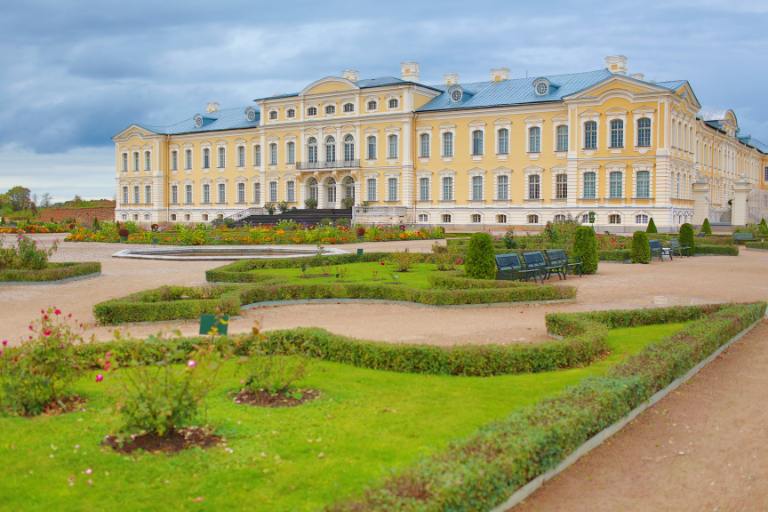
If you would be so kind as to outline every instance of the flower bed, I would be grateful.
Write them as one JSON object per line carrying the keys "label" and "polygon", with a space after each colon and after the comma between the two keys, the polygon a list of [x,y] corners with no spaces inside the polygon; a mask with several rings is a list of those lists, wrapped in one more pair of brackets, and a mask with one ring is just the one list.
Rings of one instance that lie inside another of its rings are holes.
{"label": "flower bed", "polygon": [[100,273],[101,268],[100,262],[75,262],[53,263],[48,260],[57,251],[57,241],[50,248],[40,248],[34,240],[23,235],[16,235],[16,245],[5,247],[0,239],[0,282],[36,282],[55,281],[87,275]]}
{"label": "flower bed", "polygon": [[57,281],[72,278],[97,274],[101,273],[101,264],[98,262],[63,262],[61,263],[48,263],[46,267],[41,269],[0,269],[0,282],[36,282]]}

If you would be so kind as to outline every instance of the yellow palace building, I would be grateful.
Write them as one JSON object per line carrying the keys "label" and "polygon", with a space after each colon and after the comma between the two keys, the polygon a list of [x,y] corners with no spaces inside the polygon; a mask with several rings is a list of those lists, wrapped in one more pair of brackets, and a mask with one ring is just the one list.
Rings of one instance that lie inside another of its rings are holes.
{"label": "yellow palace building", "polygon": [[498,229],[541,226],[548,222],[574,218],[584,223],[594,211],[596,226],[617,231],[633,231],[653,218],[660,229],[672,229],[684,222],[701,223],[706,216],[714,223],[741,225],[768,216],[768,146],[740,132],[734,111],[705,115],[690,84],[684,80],[653,82],[639,73],[629,74],[625,56],[609,56],[603,69],[579,73],[511,79],[508,68],[491,69],[489,81],[464,83],[456,73],[445,74],[443,84],[421,83],[418,63],[402,62],[400,77],[361,79],[354,70],[313,82],[299,92],[261,98],[248,107],[221,110],[216,103],[176,124],[165,126],[132,125],[115,136],[117,219],[151,223],[196,223],[263,213],[266,205],[284,202],[290,207],[353,208],[356,223],[404,222],[460,228]]}

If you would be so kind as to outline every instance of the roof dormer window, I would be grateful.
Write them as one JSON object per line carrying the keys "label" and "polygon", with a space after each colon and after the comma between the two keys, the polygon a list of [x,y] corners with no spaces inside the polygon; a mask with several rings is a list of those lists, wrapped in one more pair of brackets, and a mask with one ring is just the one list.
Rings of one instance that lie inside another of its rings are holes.
{"label": "roof dormer window", "polygon": [[354,104],[352,103],[345,103],[343,106],[343,111],[346,113],[350,113],[354,112]]}
{"label": "roof dormer window", "polygon": [[278,112],[276,110],[272,110],[269,114],[269,119],[272,120],[277,120],[278,116]]}
{"label": "roof dormer window", "polygon": [[317,107],[313,106],[311,106],[307,108],[307,116],[309,117],[316,116],[317,114]]}
{"label": "roof dormer window", "polygon": [[399,100],[396,98],[390,98],[388,102],[388,108],[391,109],[397,109],[399,105]]}
{"label": "roof dormer window", "polygon": [[538,96],[547,96],[550,92],[550,83],[548,79],[544,78],[539,78],[533,81],[534,92]]}
{"label": "roof dormer window", "polygon": [[335,114],[335,105],[328,105],[326,106],[325,107],[325,114],[327,115],[331,115]]}
{"label": "roof dormer window", "polygon": [[288,108],[286,112],[286,117],[289,118],[295,118],[295,109],[291,108]]}

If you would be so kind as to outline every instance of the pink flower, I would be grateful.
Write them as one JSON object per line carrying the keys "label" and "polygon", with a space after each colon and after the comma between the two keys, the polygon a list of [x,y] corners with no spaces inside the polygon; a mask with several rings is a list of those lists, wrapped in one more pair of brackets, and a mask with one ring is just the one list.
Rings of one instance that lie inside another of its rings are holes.
{"label": "pink flower", "polygon": [[52,333],[51,329],[45,329],[43,332],[44,336],[50,336]]}
{"label": "pink flower", "polygon": [[32,324],[31,323],[28,327],[29,330],[31,331],[35,330],[34,329]]}
{"label": "pink flower", "polygon": [[7,341],[9,340],[5,339],[1,341],[3,346],[7,346],[9,342]]}
{"label": "pink flower", "polygon": [[93,469],[89,468],[85,470],[85,474],[87,475],[91,475],[93,471],[91,470]]}
{"label": "pink flower", "polygon": [[102,374],[97,374],[96,378],[96,382],[102,382],[104,377],[103,376]]}
{"label": "pink flower", "polygon": [[58,316],[62,313],[60,309],[58,309],[58,308],[54,310],[54,314]]}
{"label": "pink flower", "polygon": [[189,360],[187,363],[187,366],[190,368],[195,368],[197,363],[193,360]]}

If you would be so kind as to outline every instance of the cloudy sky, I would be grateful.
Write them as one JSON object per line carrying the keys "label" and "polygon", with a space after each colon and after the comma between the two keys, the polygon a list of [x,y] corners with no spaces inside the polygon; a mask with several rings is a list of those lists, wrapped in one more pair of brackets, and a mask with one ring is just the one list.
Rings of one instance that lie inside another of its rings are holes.
{"label": "cloudy sky", "polygon": [[114,152],[110,137],[131,123],[169,124],[203,110],[207,101],[218,101],[223,107],[246,106],[254,97],[297,90],[319,77],[337,74],[348,67],[358,69],[362,78],[398,74],[401,60],[419,61],[423,81],[439,82],[445,72],[459,72],[462,81],[485,80],[491,67],[509,66],[513,77],[601,69],[605,54],[628,55],[630,70],[655,80],[689,79],[705,110],[734,108],[743,131],[768,142],[768,71],[765,66],[768,49],[768,0],[558,1],[421,1],[295,2],[164,0],[6,0],[0,12],[0,191],[18,183],[65,200],[77,193],[88,198],[113,197]]}

